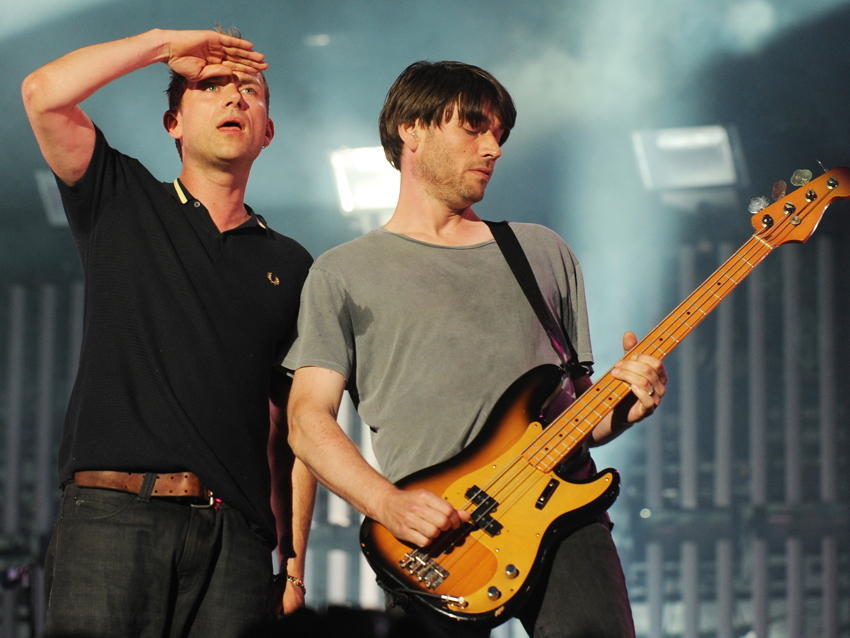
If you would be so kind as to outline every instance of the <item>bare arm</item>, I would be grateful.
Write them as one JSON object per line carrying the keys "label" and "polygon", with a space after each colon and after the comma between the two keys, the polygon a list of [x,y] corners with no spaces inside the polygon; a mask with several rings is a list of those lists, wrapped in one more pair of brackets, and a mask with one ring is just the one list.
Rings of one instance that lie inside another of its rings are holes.
{"label": "bare arm", "polygon": [[90,46],[72,52],[34,71],[23,81],[22,94],[26,111],[42,153],[51,169],[67,184],[72,185],[81,178],[88,166],[94,148],[95,134],[92,122],[78,105],[107,83],[140,68],[162,61],[192,81],[219,75],[230,75],[233,71],[254,72],[267,68],[262,54],[254,52],[252,43],[212,31],[167,31],[155,29],[148,32],[124,39]]}
{"label": "bare arm", "polygon": [[398,538],[422,546],[426,545],[442,531],[457,527],[470,516],[466,513],[457,511],[447,501],[426,490],[405,491],[397,488],[368,464],[357,448],[338,425],[336,419],[346,380],[334,371],[316,367],[307,367],[296,370],[289,402],[289,442],[297,457],[304,462],[322,483],[364,514],[384,525]]}
{"label": "bare arm", "polygon": [[[667,374],[662,361],[649,355],[632,355],[617,362],[612,370],[612,376],[630,384],[631,391],[597,426],[592,432],[590,444],[596,446],[605,444],[617,437],[634,424],[652,414],[658,406],[666,390],[665,386],[668,380]],[[579,396],[593,384],[588,376],[575,380],[575,388]],[[623,339],[623,349],[627,352],[636,345],[637,339],[634,333],[626,332]]]}
{"label": "bare arm", "polygon": [[[271,488],[271,504],[275,517],[279,542],[278,553],[279,563],[286,574],[304,581],[306,552],[316,493],[316,480],[303,463],[295,458],[287,442],[287,427],[285,410],[290,384],[288,377],[281,374],[274,380],[270,402],[270,432],[268,455],[272,481]],[[284,582],[281,587],[280,610],[287,615],[304,605],[304,590],[290,582]]]}

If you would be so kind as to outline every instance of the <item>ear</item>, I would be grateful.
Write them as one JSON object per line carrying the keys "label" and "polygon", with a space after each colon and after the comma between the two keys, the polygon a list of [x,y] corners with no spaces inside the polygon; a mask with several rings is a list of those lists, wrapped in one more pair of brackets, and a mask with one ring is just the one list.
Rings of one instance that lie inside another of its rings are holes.
{"label": "ear", "polygon": [[413,151],[416,151],[424,136],[424,131],[420,125],[418,120],[411,123],[402,124],[398,126],[398,133],[404,144]]}
{"label": "ear", "polygon": [[267,118],[266,130],[265,133],[264,148],[269,146],[273,138],[275,133],[274,124],[271,118]]}
{"label": "ear", "polygon": [[169,110],[164,113],[163,118],[163,124],[170,136],[177,140],[182,139],[182,125],[180,120],[179,113]]}

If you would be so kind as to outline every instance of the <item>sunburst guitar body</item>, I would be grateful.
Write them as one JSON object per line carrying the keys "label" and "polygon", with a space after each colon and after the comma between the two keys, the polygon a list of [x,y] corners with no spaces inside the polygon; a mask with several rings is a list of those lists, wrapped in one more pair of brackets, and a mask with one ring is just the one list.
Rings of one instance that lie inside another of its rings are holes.
{"label": "sunburst guitar body", "polygon": [[529,464],[529,451],[541,433],[540,406],[561,381],[561,370],[555,366],[540,366],[522,376],[504,393],[475,442],[454,458],[403,479],[397,485],[405,489],[427,489],[446,498],[455,508],[470,511],[474,521],[441,536],[427,548],[415,548],[396,539],[386,528],[367,518],[361,529],[361,548],[386,589],[403,593],[411,604],[436,613],[445,620],[491,627],[509,618],[524,601],[545,564],[546,554],[553,541],[609,507],[619,492],[619,476],[615,470],[606,470],[583,482],[566,482],[548,469]]}
{"label": "sunburst guitar body", "polygon": [[[401,489],[428,489],[471,515],[471,522],[442,534],[424,549],[398,541],[383,525],[367,518],[361,528],[361,546],[381,585],[414,608],[452,625],[495,626],[516,614],[544,570],[556,541],[611,506],[619,491],[619,475],[610,468],[580,482],[562,480],[554,469],[577,450],[596,426],[629,392],[629,386],[606,373],[565,411],[544,428],[540,418],[541,406],[558,386],[562,373],[556,366],[541,366],[523,374],[500,398],[478,437],[458,456],[399,481]],[[850,197],[850,169],[839,167],[823,175],[753,215],[754,235],[695,291],[627,354],[649,354],[662,360],[721,302],[768,253],[781,244],[806,242],[816,228],[830,202]]]}

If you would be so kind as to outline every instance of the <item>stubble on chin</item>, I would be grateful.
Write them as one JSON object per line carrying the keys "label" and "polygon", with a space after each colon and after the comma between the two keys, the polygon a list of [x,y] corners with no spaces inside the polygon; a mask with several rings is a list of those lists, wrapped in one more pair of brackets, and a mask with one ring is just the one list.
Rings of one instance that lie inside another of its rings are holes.
{"label": "stubble on chin", "polygon": [[452,167],[450,155],[444,152],[439,152],[443,149],[436,149],[431,155],[425,156],[414,166],[414,175],[420,183],[425,184],[425,190],[436,200],[444,203],[447,207],[458,210],[463,209],[482,200],[487,184],[481,184],[470,171],[464,170],[459,172]]}

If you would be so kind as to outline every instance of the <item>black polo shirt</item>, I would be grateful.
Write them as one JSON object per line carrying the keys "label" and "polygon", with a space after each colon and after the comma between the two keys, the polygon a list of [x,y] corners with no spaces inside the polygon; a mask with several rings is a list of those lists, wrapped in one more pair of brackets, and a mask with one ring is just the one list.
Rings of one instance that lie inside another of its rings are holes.
{"label": "black polo shirt", "polygon": [[59,456],[60,481],[68,480],[76,470],[107,470],[141,472],[193,471],[220,498],[259,525],[270,546],[275,545],[275,527],[270,505],[270,476],[267,459],[269,425],[268,398],[273,367],[293,338],[301,288],[312,260],[308,252],[295,241],[272,231],[257,214],[235,229],[220,234],[205,207],[177,181],[170,185],[158,181],[137,161],[112,149],[98,129],[94,154],[84,177],[71,188],[58,181],[64,205],[82,263],[85,280],[84,336],[79,369],[68,409]]}

